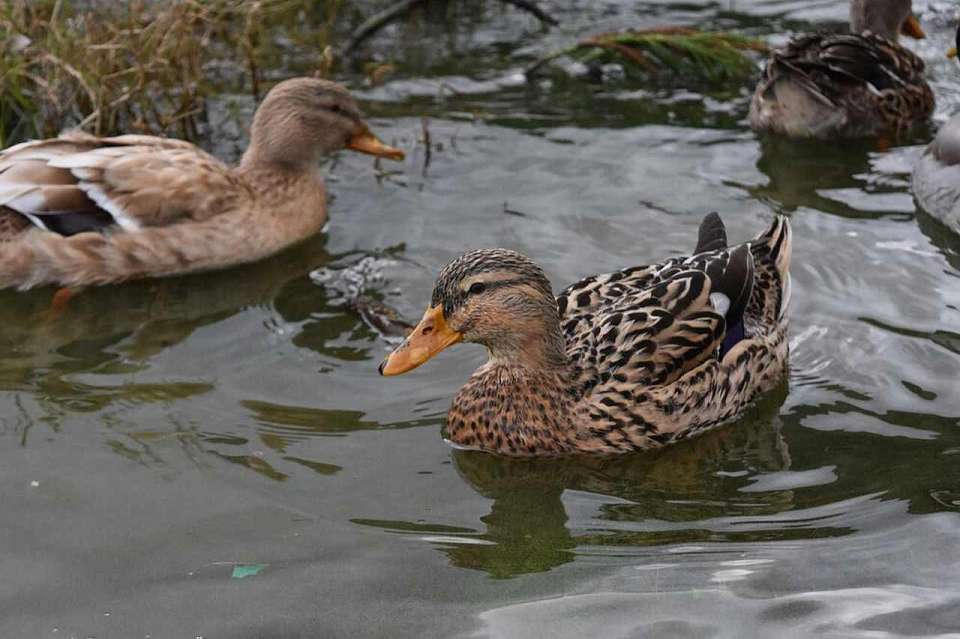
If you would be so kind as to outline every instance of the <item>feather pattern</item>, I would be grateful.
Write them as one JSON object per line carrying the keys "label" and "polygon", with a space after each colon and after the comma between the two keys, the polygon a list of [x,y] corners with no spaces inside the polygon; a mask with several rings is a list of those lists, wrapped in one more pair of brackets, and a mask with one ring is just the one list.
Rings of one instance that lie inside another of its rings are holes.
{"label": "feather pattern", "polygon": [[791,41],[786,47],[771,54],[751,102],[749,119],[753,129],[798,137],[831,138],[899,134],[915,124],[927,119],[933,113],[934,95],[924,76],[925,64],[917,55],[892,40],[869,32],[859,34],[817,34],[802,36]]}
{"label": "feather pattern", "polygon": [[[662,446],[713,427],[739,414],[758,393],[771,389],[782,376],[787,361],[785,286],[788,280],[791,245],[789,223],[779,216],[765,234],[734,248],[723,247],[583,279],[556,296],[561,338],[565,345],[567,364],[550,369],[506,363],[495,357],[474,374],[455,399],[447,420],[448,438],[457,445],[513,455],[562,454],[576,452],[616,453]],[[718,238],[726,234],[718,217],[705,219],[702,237]],[[442,292],[456,279],[441,274],[434,297],[434,305],[444,303]],[[723,352],[722,346],[732,324],[742,326],[742,337]]]}

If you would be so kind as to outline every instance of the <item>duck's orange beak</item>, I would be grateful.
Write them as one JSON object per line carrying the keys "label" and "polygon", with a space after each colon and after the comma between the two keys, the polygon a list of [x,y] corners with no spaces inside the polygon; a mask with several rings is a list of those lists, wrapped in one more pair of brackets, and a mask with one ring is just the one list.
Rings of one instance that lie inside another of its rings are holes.
{"label": "duck's orange beak", "polygon": [[954,47],[947,51],[947,58],[956,58],[958,55],[958,51],[957,47]]}
{"label": "duck's orange beak", "polygon": [[917,39],[924,39],[926,36],[916,16],[910,15],[903,23],[901,27],[901,34],[907,36]]}
{"label": "duck's orange beak", "polygon": [[443,314],[442,306],[438,305],[427,310],[420,322],[402,344],[383,360],[379,367],[380,375],[389,376],[398,375],[413,369],[427,361],[446,348],[462,340],[462,334],[449,327]]}
{"label": "duck's orange beak", "polygon": [[347,143],[346,148],[360,152],[399,161],[404,159],[405,155],[403,151],[385,144],[378,139],[369,129],[366,125],[363,125],[350,139]]}

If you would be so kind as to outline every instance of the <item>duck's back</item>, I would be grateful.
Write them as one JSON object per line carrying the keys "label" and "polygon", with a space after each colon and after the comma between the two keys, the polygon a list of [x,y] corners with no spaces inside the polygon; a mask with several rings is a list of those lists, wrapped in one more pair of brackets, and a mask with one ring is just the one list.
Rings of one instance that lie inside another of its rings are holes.
{"label": "duck's back", "polygon": [[895,133],[929,117],[933,110],[934,96],[924,77],[925,65],[919,57],[900,45],[885,38],[867,32],[862,34],[814,34],[794,39],[784,48],[773,53],[768,61],[751,102],[749,118],[753,129],[796,137],[828,138],[873,136],[887,132]]}
{"label": "duck's back", "polygon": [[[557,297],[570,358],[575,370],[583,421],[592,431],[611,439],[605,446],[641,448],[661,444],[737,414],[757,393],[768,389],[782,371],[786,358],[786,311],[789,301],[790,228],[785,218],[778,217],[769,230],[754,240],[732,248],[720,248],[685,257],[588,278],[569,287]],[[683,408],[684,416],[674,414],[673,404]]]}
{"label": "duck's back", "polygon": [[960,115],[956,115],[943,126],[934,140],[927,148],[918,160],[914,168],[912,184],[914,194],[919,204],[924,210],[947,226],[956,233],[960,233]]}

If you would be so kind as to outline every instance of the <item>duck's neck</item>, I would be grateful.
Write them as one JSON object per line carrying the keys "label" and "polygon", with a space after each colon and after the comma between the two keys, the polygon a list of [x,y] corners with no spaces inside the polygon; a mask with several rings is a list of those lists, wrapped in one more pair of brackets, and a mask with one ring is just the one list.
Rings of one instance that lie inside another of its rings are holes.
{"label": "duck's neck", "polygon": [[850,7],[850,23],[851,33],[860,34],[868,31],[894,42],[898,41],[902,21],[897,19],[896,12],[891,11],[879,2],[868,0],[852,0]]}
{"label": "duck's neck", "polygon": [[515,318],[510,334],[497,336],[495,340],[485,344],[489,353],[489,364],[500,368],[533,371],[550,371],[565,370],[569,364],[566,352],[566,341],[561,331],[558,317],[554,311],[545,318],[539,317],[526,321],[522,318]]}
{"label": "duck's neck", "polygon": [[313,144],[307,144],[303,139],[299,139],[284,127],[269,128],[255,123],[251,135],[251,140],[242,157],[239,167],[241,171],[271,171],[281,173],[306,174],[314,172],[319,164],[321,158],[328,151]]}

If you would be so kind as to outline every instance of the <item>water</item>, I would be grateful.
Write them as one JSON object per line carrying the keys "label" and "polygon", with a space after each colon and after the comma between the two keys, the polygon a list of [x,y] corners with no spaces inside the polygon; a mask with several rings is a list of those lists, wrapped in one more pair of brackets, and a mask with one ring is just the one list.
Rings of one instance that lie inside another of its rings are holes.
{"label": "water", "polygon": [[[761,144],[745,126],[748,91],[737,87],[518,85],[513,77],[530,58],[588,32],[639,23],[741,26],[762,33],[844,20],[843,2],[590,3],[568,0],[550,5],[565,27],[543,35],[533,21],[508,9],[453,8],[447,19],[411,20],[374,39],[374,51],[395,56],[400,70],[386,86],[359,92],[376,131],[409,152],[401,166],[344,153],[329,166],[332,213],[328,233],[271,260],[227,272],[84,292],[60,320],[44,315],[51,291],[0,294],[0,575],[0,637],[582,637],[960,637],[960,395],[960,241],[916,209],[908,190],[910,165],[925,134],[884,152],[869,145]],[[383,380],[375,366],[391,345],[344,305],[357,289],[415,319],[424,310],[438,267],[467,248],[506,245],[541,262],[558,289],[582,276],[690,251],[703,213],[721,211],[733,240],[756,234],[781,209],[790,216],[795,233],[791,374],[735,425],[662,451],[607,460],[515,461],[448,449],[439,433],[450,398],[485,355],[476,346],[457,346],[409,376]],[[929,3],[924,17],[931,39],[917,48],[931,61],[941,120],[958,105],[957,70],[938,57],[951,36],[949,3]],[[426,113],[432,146],[427,166],[420,115]]]}

